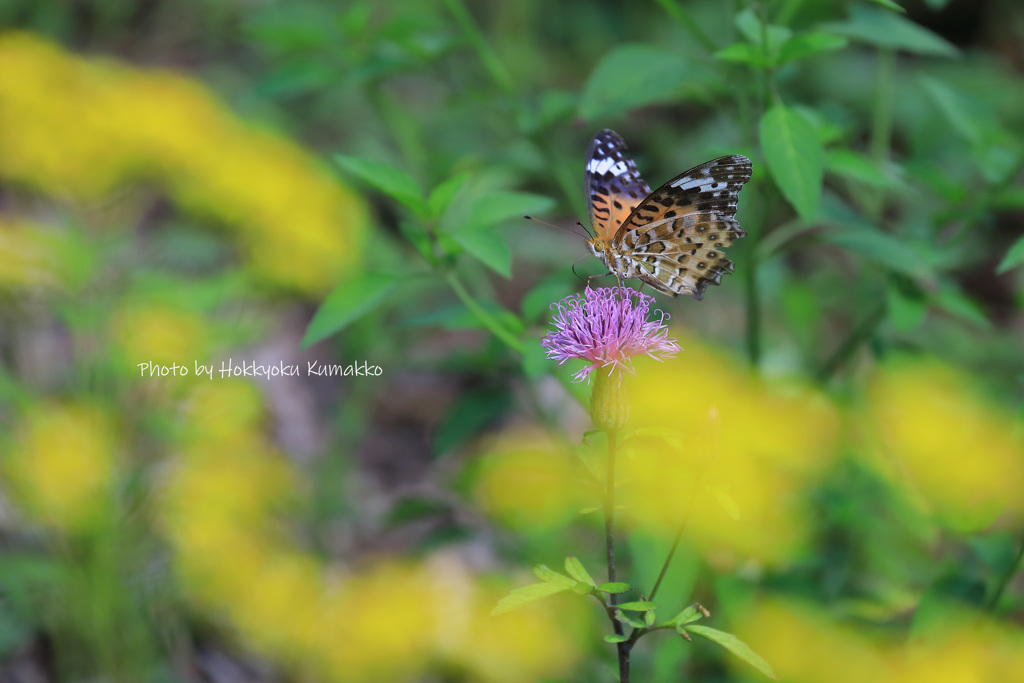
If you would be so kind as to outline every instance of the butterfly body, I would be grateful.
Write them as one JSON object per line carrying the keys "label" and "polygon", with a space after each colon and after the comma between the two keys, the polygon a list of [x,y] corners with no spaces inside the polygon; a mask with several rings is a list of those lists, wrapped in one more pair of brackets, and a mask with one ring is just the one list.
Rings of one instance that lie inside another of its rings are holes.
{"label": "butterfly body", "polygon": [[740,155],[723,157],[704,163],[674,178],[652,192],[640,176],[633,161],[622,154],[626,146],[621,137],[606,128],[595,135],[588,150],[585,176],[587,201],[595,237],[588,241],[588,248],[620,279],[637,278],[659,291],[675,296],[681,293],[691,294],[699,300],[708,284],[719,284],[722,275],[733,271],[733,265],[721,251],[746,234],[735,219],[738,192],[751,176],[750,160]]}

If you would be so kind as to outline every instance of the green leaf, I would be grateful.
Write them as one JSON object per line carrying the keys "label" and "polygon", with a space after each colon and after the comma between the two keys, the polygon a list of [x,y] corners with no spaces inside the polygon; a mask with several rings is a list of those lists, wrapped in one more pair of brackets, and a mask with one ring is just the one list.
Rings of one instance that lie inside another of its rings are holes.
{"label": "green leaf", "polygon": [[521,309],[524,320],[533,321],[544,315],[546,319],[551,313],[551,306],[567,296],[572,292],[572,284],[560,273],[558,276],[543,280],[531,289],[522,300]]}
{"label": "green leaf", "polygon": [[[636,108],[657,102],[664,102],[676,99],[693,72],[693,65],[676,51],[669,51],[643,44],[627,44],[616,47],[606,54],[591,74],[585,85],[580,106],[580,116],[588,121],[600,117],[612,117]],[[629,88],[621,87],[623,83],[629,83]]]}
{"label": "green leaf", "polygon": [[581,581],[576,582],[572,589],[573,592],[579,595],[587,595],[593,592],[595,588],[593,584]]}
{"label": "green leaf", "polygon": [[741,641],[734,635],[705,626],[697,625],[686,626],[686,631],[703,637],[719,644],[773,680],[778,680],[771,666],[759,655],[752,651],[750,647]]}
{"label": "green leaf", "polygon": [[809,223],[814,220],[821,193],[824,162],[824,154],[820,140],[813,126],[804,116],[778,103],[766,112],[760,123],[761,146],[770,170],[781,192],[794,207],[804,221]]}
{"label": "green leaf", "polygon": [[877,166],[875,162],[864,156],[848,149],[830,149],[826,154],[826,169],[831,173],[877,188],[887,188],[892,186],[892,182]]}
{"label": "green leaf", "polygon": [[551,210],[556,204],[554,200],[546,196],[523,192],[509,191],[495,191],[478,195],[471,200],[463,221],[471,225],[485,225],[492,226],[498,223],[514,218],[522,221],[524,214],[545,213]]}
{"label": "green leaf", "polygon": [[820,26],[821,29],[858,41],[878,46],[902,50],[921,55],[948,57],[955,57],[959,53],[958,49],[934,33],[903,17],[880,9],[859,5],[852,5],[850,19],[842,22],[832,22]]}
{"label": "green leaf", "polygon": [[644,613],[644,620],[645,626],[649,628],[654,625],[656,619],[656,615],[655,611],[651,610]]}
{"label": "green leaf", "polygon": [[465,391],[451,406],[438,426],[434,429],[433,453],[438,456],[443,456],[482,432],[501,418],[508,409],[511,398],[507,391],[485,386]]}
{"label": "green leaf", "polygon": [[931,266],[923,256],[909,244],[898,237],[872,228],[842,228],[824,231],[821,235],[822,240],[839,246],[898,272],[923,280],[934,280],[936,276]]}
{"label": "green leaf", "polygon": [[566,586],[566,588],[570,588],[576,584],[576,581],[560,573],[550,569],[545,565],[541,564],[534,566],[533,571],[537,577],[546,582],[555,583]]}
{"label": "green leaf", "polygon": [[646,628],[646,624],[642,621],[634,618],[621,611],[617,610],[616,613],[616,618],[621,622],[628,624],[634,628],[641,629]]}
{"label": "green leaf", "polygon": [[1003,259],[997,267],[996,273],[1001,274],[1024,263],[1024,236],[1021,236],[1010,248]]}
{"label": "green leaf", "polygon": [[605,593],[616,594],[624,593],[632,590],[632,586],[626,583],[618,582],[607,582],[609,583],[604,583],[597,586],[597,590]]}
{"label": "green leaf", "polygon": [[507,244],[502,236],[491,226],[481,225],[467,225],[449,232],[452,239],[468,253],[505,278],[511,278],[511,253]]}
{"label": "green leaf", "polygon": [[781,47],[775,61],[777,65],[785,64],[820,52],[837,50],[846,47],[848,41],[843,37],[821,32],[809,32],[796,35],[788,39]]}
{"label": "green leaf", "polygon": [[337,154],[333,158],[343,169],[378,190],[407,206],[421,216],[426,216],[427,206],[423,200],[423,193],[415,179],[403,170],[383,162]]}
{"label": "green leaf", "polygon": [[465,185],[471,175],[467,171],[456,175],[446,180],[433,189],[427,201],[431,216],[436,219],[440,218],[452,203],[455,198]]}
{"label": "green leaf", "polygon": [[707,616],[706,611],[699,604],[694,604],[685,609],[670,621],[678,626],[683,626],[699,620]]}
{"label": "green leaf", "polygon": [[595,582],[589,573],[577,557],[570,556],[565,559],[565,567],[566,571],[570,576],[578,581],[594,586]]}
{"label": "green leaf", "polygon": [[490,616],[495,616],[509,612],[525,605],[570,589],[572,586],[553,583],[539,583],[513,589],[508,595],[501,599],[492,611]]}
{"label": "green leaf", "polygon": [[956,90],[946,83],[923,75],[918,80],[925,92],[954,129],[970,144],[980,144],[984,138],[984,131],[997,129],[998,125],[990,109],[984,104]]}
{"label": "green leaf", "polygon": [[948,282],[942,283],[937,293],[933,294],[933,301],[935,305],[949,314],[964,321],[986,330],[991,329],[992,325],[979,305],[953,284]]}
{"label": "green leaf", "polygon": [[300,347],[305,348],[343,329],[361,316],[378,307],[383,300],[397,288],[400,279],[394,275],[368,272],[353,277],[334,290],[319,307],[308,327]]}
{"label": "green leaf", "polygon": [[625,642],[629,640],[629,636],[623,635],[614,634],[604,635],[604,641],[610,643],[616,643]]}
{"label": "green leaf", "polygon": [[649,601],[640,601],[628,602],[616,605],[618,609],[643,612],[653,610],[657,608],[657,604]]}
{"label": "green leaf", "polygon": [[771,60],[763,54],[762,48],[758,45],[745,42],[739,42],[731,45],[714,53],[714,57],[722,61],[738,63],[743,63],[760,68],[764,68],[771,65]]}
{"label": "green leaf", "polygon": [[540,345],[540,339],[535,336],[531,336],[523,340],[522,358],[523,370],[526,377],[530,379],[536,379],[547,374],[554,366],[550,365],[553,361],[547,357],[547,351]]}
{"label": "green leaf", "polygon": [[906,10],[901,6],[891,0],[871,0],[875,3],[892,10],[905,14]]}
{"label": "green leaf", "polygon": [[890,284],[886,289],[886,306],[889,319],[897,331],[904,332],[914,329],[923,321],[927,313],[927,303],[922,296],[914,296],[906,292],[899,286]]}

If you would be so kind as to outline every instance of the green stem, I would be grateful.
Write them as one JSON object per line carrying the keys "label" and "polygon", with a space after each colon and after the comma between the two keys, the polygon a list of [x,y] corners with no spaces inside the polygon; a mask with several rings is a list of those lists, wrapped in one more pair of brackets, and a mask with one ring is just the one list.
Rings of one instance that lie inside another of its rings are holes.
{"label": "green stem", "polygon": [[488,330],[515,352],[521,354],[523,350],[522,342],[506,329],[501,324],[473,299],[457,276],[451,272],[445,273],[445,279],[462,302]]}
{"label": "green stem", "polygon": [[1024,539],[1022,539],[1016,555],[1002,576],[995,592],[992,597],[988,602],[985,611],[993,614],[1004,592],[1014,575],[1019,571],[1024,554]]}
{"label": "green stem", "polygon": [[886,311],[884,303],[877,305],[859,325],[852,330],[848,336],[822,366],[816,374],[816,379],[822,383],[826,382],[853,354],[874,332],[879,324],[883,319]]}
{"label": "green stem", "polygon": [[[870,145],[870,156],[877,166],[881,167],[888,161],[891,142],[894,90],[896,67],[896,51],[892,48],[880,48],[878,52],[878,69]],[[866,207],[867,216],[877,224],[881,219],[884,209],[884,190],[879,188]]]}
{"label": "green stem", "polygon": [[718,46],[715,42],[683,8],[682,5],[674,0],[657,0],[658,5],[660,5],[668,15],[681,24],[701,46],[710,52],[717,51]]}
{"label": "green stem", "polygon": [[[605,499],[605,533],[608,582],[616,582],[616,571],[614,551],[614,507],[615,463],[617,444],[617,429],[606,432],[608,436],[608,446],[607,475]],[[630,651],[628,642],[619,642],[617,648],[620,683],[629,683],[629,657]],[[622,624],[615,616],[614,612],[617,601],[617,595],[613,593],[608,595],[609,605],[609,613],[612,618],[613,631],[618,635],[624,635],[624,630]]]}
{"label": "green stem", "polygon": [[462,0],[443,0],[445,5],[453,16],[468,40],[477,53],[483,65],[499,89],[514,103],[518,100],[511,76],[490,46],[487,39],[475,22]]}
{"label": "green stem", "polygon": [[761,305],[758,288],[757,277],[757,267],[758,263],[756,239],[757,235],[752,231],[748,238],[752,242],[746,245],[749,258],[744,271],[744,278],[746,301],[746,342],[749,360],[754,369],[758,367],[761,355]]}

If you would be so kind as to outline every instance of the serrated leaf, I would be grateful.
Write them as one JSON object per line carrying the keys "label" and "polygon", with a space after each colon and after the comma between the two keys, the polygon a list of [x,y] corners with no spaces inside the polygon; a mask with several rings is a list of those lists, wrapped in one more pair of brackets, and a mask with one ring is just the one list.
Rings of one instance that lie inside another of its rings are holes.
{"label": "serrated leaf", "polygon": [[530,603],[546,598],[569,589],[570,586],[554,583],[538,583],[513,589],[508,595],[501,599],[492,611],[490,616],[495,616],[506,613]]}
{"label": "serrated leaf", "polygon": [[752,666],[765,675],[773,680],[777,680],[774,671],[767,661],[753,651],[750,647],[733,635],[710,627],[698,625],[686,626],[686,631],[706,638],[724,647],[738,657]]}
{"label": "serrated leaf", "polygon": [[573,556],[568,556],[565,561],[565,568],[567,573],[576,580],[593,586],[595,582],[589,573],[579,559]]}
{"label": "serrated leaf", "polygon": [[543,581],[563,585],[570,588],[576,584],[576,581],[567,576],[553,570],[542,564],[533,567],[534,574]]}
{"label": "serrated leaf", "polygon": [[1024,263],[1024,236],[1022,236],[1012,245],[996,269],[996,274],[1001,274]]}
{"label": "serrated leaf", "polygon": [[471,175],[467,171],[456,175],[444,181],[432,190],[427,201],[430,211],[431,216],[436,219],[442,216],[465,185]]}
{"label": "serrated leaf", "polygon": [[626,583],[618,582],[607,582],[597,586],[597,590],[605,593],[616,594],[624,593],[632,590],[632,586]]}
{"label": "serrated leaf", "polygon": [[[691,77],[694,66],[676,51],[669,51],[643,44],[629,44],[618,46],[607,53],[592,72],[585,85],[580,105],[580,116],[588,121],[600,117],[611,117],[652,103],[670,101],[678,96],[679,91]],[[628,88],[621,87],[621,83],[630,83]]]}
{"label": "serrated leaf", "polygon": [[508,246],[503,237],[492,226],[479,224],[469,225],[449,231],[451,238],[468,253],[499,274],[506,278],[511,278],[511,253]]}
{"label": "serrated leaf", "polygon": [[957,56],[959,50],[936,34],[901,16],[875,8],[861,5],[852,5],[849,19],[842,22],[833,22],[822,25],[818,28],[858,41],[879,46],[908,51],[916,54],[949,57]]}
{"label": "serrated leaf", "polygon": [[610,643],[618,643],[625,642],[629,640],[629,636],[623,635],[614,634],[604,635],[604,641]]}
{"label": "serrated leaf", "polygon": [[319,307],[309,325],[299,347],[305,348],[343,329],[361,316],[378,307],[383,300],[397,288],[400,280],[396,275],[376,273],[363,273],[352,278],[334,290]]}
{"label": "serrated leaf", "polygon": [[418,215],[423,216],[428,212],[422,191],[415,179],[403,170],[384,162],[356,157],[337,154],[333,158],[344,170],[415,211]]}
{"label": "serrated leaf", "polygon": [[643,612],[653,610],[657,608],[657,604],[649,601],[634,601],[615,605],[618,609]]}
{"label": "serrated leaf", "polygon": [[777,104],[767,111],[760,121],[761,146],[773,177],[782,193],[797,211],[805,222],[813,222],[821,194],[824,163],[824,152],[819,138],[813,126],[805,117],[781,104]]}
{"label": "serrated leaf", "polygon": [[783,43],[775,60],[776,65],[785,64],[820,52],[837,50],[846,47],[847,41],[844,37],[822,32],[809,32],[793,36]]}

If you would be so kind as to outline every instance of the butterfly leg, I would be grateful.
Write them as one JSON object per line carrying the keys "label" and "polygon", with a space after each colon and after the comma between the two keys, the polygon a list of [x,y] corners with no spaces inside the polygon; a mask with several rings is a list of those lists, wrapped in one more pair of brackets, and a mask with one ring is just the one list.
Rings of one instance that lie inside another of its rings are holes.
{"label": "butterfly leg", "polygon": [[614,273],[608,272],[598,275],[591,275],[586,278],[587,284],[587,288],[591,288],[590,281],[593,279],[606,277]]}

